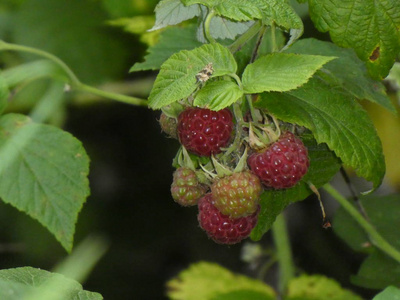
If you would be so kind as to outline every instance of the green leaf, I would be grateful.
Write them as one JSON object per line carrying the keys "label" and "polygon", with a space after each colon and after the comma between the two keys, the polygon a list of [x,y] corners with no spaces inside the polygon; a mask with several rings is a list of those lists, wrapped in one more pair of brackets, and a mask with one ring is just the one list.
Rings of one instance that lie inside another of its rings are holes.
{"label": "green leaf", "polygon": [[195,5],[187,7],[179,0],[161,0],[157,5],[155,9],[156,21],[154,26],[150,30],[152,31],[160,29],[169,25],[175,25],[180,23],[184,21],[195,17],[200,15],[201,11],[199,5]]}
{"label": "green leaf", "polygon": [[50,231],[67,251],[71,250],[73,242],[73,237],[78,214],[89,193],[89,189],[87,176],[89,169],[89,159],[80,142],[68,133],[52,126],[32,123],[28,117],[15,114],[9,114],[0,118],[0,145],[1,157],[7,158],[0,161],[0,196],[3,201],[26,213],[38,221]]}
{"label": "green leaf", "polygon": [[353,50],[340,48],[332,43],[309,38],[310,39],[303,39],[295,43],[287,52],[293,53],[317,55],[325,55],[338,57],[323,66],[319,75],[324,77],[325,81],[332,82],[336,85],[340,86],[351,95],[359,99],[365,99],[378,104],[384,107],[395,114],[396,110],[386,94],[385,88],[381,82],[372,79],[369,75],[364,64],[355,54]]}
{"label": "green leaf", "polygon": [[216,6],[225,0],[181,0],[183,4],[187,6],[195,4],[200,4],[211,8]]}
{"label": "green leaf", "polygon": [[398,4],[398,0],[383,0],[379,1],[371,0],[350,0],[346,1],[338,0],[309,0],[310,15],[318,30],[325,32],[329,31],[333,42],[339,46],[354,49],[360,59],[366,62],[368,70],[373,77],[379,79],[386,77],[397,56],[400,51],[400,9]]}
{"label": "green leaf", "polygon": [[309,170],[299,184],[291,188],[282,190],[265,190],[261,197],[261,208],[256,227],[252,230],[251,237],[252,240],[260,240],[263,235],[270,229],[276,218],[290,203],[302,200],[313,193],[307,184],[310,182],[318,188],[330,181],[333,176],[337,173],[341,165],[340,161],[335,155],[325,144],[317,144],[317,143],[310,134],[302,135],[303,144],[304,143],[308,149],[310,162]]}
{"label": "green leaf", "polygon": [[385,288],[382,292],[376,295],[372,300],[400,300],[400,289],[397,288],[393,286],[388,286],[390,287]]}
{"label": "green leaf", "polygon": [[299,30],[303,33],[303,24],[301,18],[297,14],[291,5],[285,1],[279,0],[260,0],[258,2],[263,14],[263,23],[267,25],[271,25],[274,23],[278,26],[286,30],[295,29]]}
{"label": "green leaf", "polygon": [[146,70],[153,70],[160,69],[161,65],[173,54],[182,50],[189,50],[198,47],[202,45],[195,37],[197,28],[193,25],[186,27],[174,27],[168,28],[160,34],[159,41],[157,44],[149,48],[144,62],[136,63],[133,66],[130,70],[130,72]]}
{"label": "green leaf", "polygon": [[178,277],[171,280],[167,283],[168,293],[169,299],[180,300],[202,300],[243,299],[245,298],[226,298],[228,293],[234,293],[245,294],[250,292],[263,295],[263,299],[268,300],[275,299],[275,293],[272,288],[260,281],[241,275],[235,274],[217,264],[205,262],[201,262],[191,265],[188,269],[181,272]]}
{"label": "green leaf", "polygon": [[23,267],[14,269],[0,270],[0,299],[5,300],[32,300],[36,299],[47,300],[102,300],[103,298],[100,294],[86,291],[82,287],[78,282],[67,278],[62,275],[30,267]]}
{"label": "green leaf", "polygon": [[0,71],[0,114],[2,113],[7,105],[7,103],[9,95],[9,91],[8,86],[2,72]]}
{"label": "green leaf", "polygon": [[288,91],[297,88],[307,82],[315,72],[319,69],[326,63],[333,59],[335,57],[311,55],[301,55],[281,53],[275,53],[258,58],[254,63],[248,65],[244,71],[242,78],[244,90],[248,93],[260,93],[266,91]]}
{"label": "green leaf", "polygon": [[237,66],[233,56],[227,48],[219,44],[207,44],[189,51],[185,50],[179,52],[171,56],[168,60],[164,62],[156,79],[152,90],[149,97],[149,106],[154,109],[158,109],[164,106],[185,98],[195,91],[198,85],[196,75],[211,62],[214,70],[212,77],[217,76],[221,76],[232,73],[236,73]]}
{"label": "green leaf", "polygon": [[339,283],[332,279],[319,275],[301,275],[301,276],[291,280],[289,283],[287,295],[284,299],[287,300],[327,300],[325,299],[334,300],[362,300],[362,298],[348,290],[342,288]]}
{"label": "green leaf", "polygon": [[217,111],[229,106],[243,96],[243,92],[235,82],[229,81],[224,80],[222,81],[215,81],[209,83],[198,92],[195,98],[194,103],[195,106],[206,108]]}
{"label": "green leaf", "polygon": [[364,109],[356,102],[340,90],[328,85],[317,78],[313,78],[303,87],[288,93],[263,93],[258,106],[268,109],[270,113],[287,122],[298,124],[311,130],[319,143],[326,143],[347,166],[354,168],[357,175],[373,182],[375,189],[381,184],[385,171],[385,165],[381,142],[371,121]]}
{"label": "green leaf", "polygon": [[256,19],[261,19],[262,15],[256,1],[240,0],[231,0],[229,1],[222,1],[221,3],[214,7],[216,14],[233,20],[240,21],[248,21]]}
{"label": "green leaf", "polygon": [[[341,207],[337,212],[334,219],[333,226],[335,233],[355,250],[360,251],[368,250],[372,252],[362,264],[357,275],[352,278],[352,283],[365,287],[379,289],[384,288],[390,284],[400,286],[400,264],[382,252],[371,245],[365,231]],[[363,196],[360,200],[367,214],[370,221],[381,235],[391,244],[400,251],[400,220],[397,215],[400,210],[400,196],[397,194],[386,196]]]}
{"label": "green leaf", "polygon": [[51,53],[62,59],[77,75],[82,81],[90,83],[97,83],[106,79],[115,77],[125,72],[125,61],[130,54],[127,48],[123,46],[119,37],[111,34],[105,28],[106,15],[100,8],[98,1],[88,1],[76,0],[64,1],[42,0],[26,0],[16,14],[12,33],[15,43],[41,49]]}

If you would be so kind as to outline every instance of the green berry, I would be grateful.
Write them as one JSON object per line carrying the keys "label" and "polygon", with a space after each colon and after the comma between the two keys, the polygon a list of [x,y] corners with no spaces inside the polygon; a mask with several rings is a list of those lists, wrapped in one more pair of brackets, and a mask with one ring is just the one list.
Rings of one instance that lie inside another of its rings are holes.
{"label": "green berry", "polygon": [[188,168],[182,167],[176,170],[173,175],[173,182],[171,186],[171,193],[174,200],[176,202],[183,206],[191,206],[196,205],[198,200],[204,195],[206,191],[206,187],[199,183],[198,179],[194,171]]}

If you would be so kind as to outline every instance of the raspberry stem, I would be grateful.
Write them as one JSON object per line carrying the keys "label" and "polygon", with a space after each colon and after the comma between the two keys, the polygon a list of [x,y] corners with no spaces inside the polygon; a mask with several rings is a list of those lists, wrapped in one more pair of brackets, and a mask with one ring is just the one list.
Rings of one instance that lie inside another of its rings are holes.
{"label": "raspberry stem", "polygon": [[337,200],[340,204],[357,222],[367,233],[371,241],[371,243],[388,255],[400,263],[400,252],[394,247],[383,237],[381,235],[371,223],[367,221],[359,211],[344,197],[332,186],[329,184],[325,184],[323,187],[325,191],[329,193],[333,198]]}
{"label": "raspberry stem", "polygon": [[215,15],[215,11],[212,9],[210,9],[205,20],[204,25],[204,31],[206,39],[211,43],[216,43],[215,39],[211,36],[210,29],[210,24],[212,19]]}
{"label": "raspberry stem", "polygon": [[276,255],[278,260],[280,273],[279,276],[279,291],[283,294],[289,283],[291,279],[293,279],[295,275],[295,271],[289,237],[286,224],[285,219],[283,214],[279,214],[272,227],[272,231],[274,242],[276,249]]}

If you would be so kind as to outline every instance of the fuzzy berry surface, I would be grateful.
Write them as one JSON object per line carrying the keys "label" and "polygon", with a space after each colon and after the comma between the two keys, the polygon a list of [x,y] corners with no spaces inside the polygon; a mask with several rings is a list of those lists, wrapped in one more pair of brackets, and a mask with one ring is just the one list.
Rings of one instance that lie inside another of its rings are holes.
{"label": "fuzzy berry surface", "polygon": [[171,194],[175,202],[183,206],[191,206],[196,205],[198,201],[206,192],[206,188],[204,185],[200,184],[194,171],[188,168],[181,167],[176,170],[173,175],[173,182],[171,186]]}
{"label": "fuzzy berry surface", "polygon": [[258,207],[260,195],[262,191],[262,184],[257,176],[248,171],[233,173],[232,175],[224,177],[214,182],[211,187],[211,191],[213,196],[213,204],[222,214],[230,216],[232,218],[244,217],[250,215],[256,211]]}
{"label": "fuzzy berry surface", "polygon": [[234,126],[233,121],[233,116],[229,109],[225,109],[218,111],[212,111],[208,109],[200,108],[188,108],[178,115],[178,134],[181,144],[189,151],[200,156],[208,156],[222,152],[221,148],[225,147],[229,144]]}
{"label": "fuzzy berry surface", "polygon": [[288,131],[281,135],[279,139],[268,147],[267,149],[260,153],[255,153],[249,156],[248,160],[248,164],[253,173],[257,175],[265,186],[270,188],[279,189],[290,188],[297,184],[308,171],[309,165],[308,151],[302,141],[291,132]]}
{"label": "fuzzy berry surface", "polygon": [[233,219],[228,216],[222,214],[212,203],[212,194],[209,193],[199,200],[198,205],[199,210],[198,219],[200,225],[203,230],[205,230],[208,236],[217,243],[222,244],[234,244],[238,243],[249,236],[253,228],[256,226],[258,217],[259,209],[251,215],[245,217]]}
{"label": "fuzzy berry surface", "polygon": [[177,120],[174,118],[169,117],[163,112],[162,112],[159,120],[160,126],[163,132],[165,132],[169,137],[177,139],[178,138],[177,133]]}

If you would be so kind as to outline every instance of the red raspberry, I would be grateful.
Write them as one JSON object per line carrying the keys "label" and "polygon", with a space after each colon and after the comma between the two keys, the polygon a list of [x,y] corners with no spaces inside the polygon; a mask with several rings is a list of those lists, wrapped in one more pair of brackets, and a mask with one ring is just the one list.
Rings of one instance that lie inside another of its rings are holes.
{"label": "red raspberry", "polygon": [[212,194],[209,193],[199,200],[198,205],[199,210],[198,219],[201,228],[205,230],[208,236],[217,243],[222,244],[235,244],[248,237],[255,226],[258,218],[259,209],[250,216],[233,219],[228,216],[222,214],[216,207],[212,205]]}
{"label": "red raspberry", "polygon": [[257,176],[248,171],[238,173],[234,173],[230,176],[226,176],[214,182],[211,187],[211,191],[213,196],[213,204],[222,214],[227,215],[233,218],[248,216],[256,211],[259,203],[259,197],[262,190],[261,182]]}
{"label": "red raspberry", "polygon": [[234,124],[232,120],[233,118],[232,114],[227,108],[219,111],[212,111],[208,109],[198,108],[188,108],[181,113],[178,117],[178,134],[181,144],[188,150],[200,156],[209,156],[221,152],[221,147],[227,146],[230,140]]}
{"label": "red raspberry", "polygon": [[263,152],[250,155],[248,159],[248,163],[253,173],[257,175],[265,186],[277,189],[290,188],[297,184],[303,176],[307,173],[309,165],[308,151],[303,142],[292,133],[290,132],[285,132],[276,142],[272,144]]}
{"label": "red raspberry", "polygon": [[196,205],[199,198],[200,198],[204,195],[206,191],[206,187],[198,182],[195,172],[188,168],[181,167],[176,170],[173,175],[173,182],[171,186],[171,193],[174,200],[176,202],[183,206],[189,206]]}

